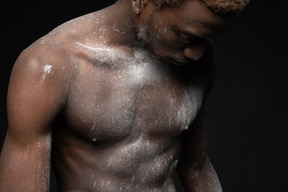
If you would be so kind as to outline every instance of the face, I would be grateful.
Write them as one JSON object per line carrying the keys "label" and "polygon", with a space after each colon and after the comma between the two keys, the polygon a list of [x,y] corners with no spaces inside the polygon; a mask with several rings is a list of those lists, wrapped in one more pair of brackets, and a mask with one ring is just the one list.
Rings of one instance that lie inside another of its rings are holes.
{"label": "face", "polygon": [[222,31],[227,25],[230,19],[216,14],[209,9],[205,4],[198,0],[190,0],[185,3],[183,7],[177,8],[167,6],[160,9],[157,9],[151,1],[147,1],[147,4],[140,14],[138,22],[138,38],[157,56],[163,59],[178,65],[186,64],[200,59],[204,52],[208,37]]}

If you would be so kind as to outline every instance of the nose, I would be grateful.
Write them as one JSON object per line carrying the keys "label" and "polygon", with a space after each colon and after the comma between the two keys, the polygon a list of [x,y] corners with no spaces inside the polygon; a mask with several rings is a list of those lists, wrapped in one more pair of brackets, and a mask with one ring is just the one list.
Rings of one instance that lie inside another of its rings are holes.
{"label": "nose", "polygon": [[205,45],[200,45],[196,46],[191,46],[184,48],[183,53],[183,55],[187,58],[192,60],[195,61],[199,60],[203,55],[205,50]]}

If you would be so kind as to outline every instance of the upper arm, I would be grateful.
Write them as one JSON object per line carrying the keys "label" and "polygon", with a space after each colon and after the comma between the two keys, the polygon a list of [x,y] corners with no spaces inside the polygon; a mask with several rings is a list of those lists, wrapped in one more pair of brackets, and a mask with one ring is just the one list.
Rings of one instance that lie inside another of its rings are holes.
{"label": "upper arm", "polygon": [[26,51],[20,55],[15,64],[12,72],[9,85],[7,102],[8,120],[9,126],[0,158],[0,191],[48,191],[51,142],[51,125],[54,119],[61,109],[64,102],[65,94],[61,85],[58,72],[52,67],[57,68],[55,64],[53,57],[41,56],[41,52],[34,51],[37,53],[31,53],[31,51]]}
{"label": "upper arm", "polygon": [[178,169],[178,173],[183,185],[187,192],[193,191],[218,192],[223,192],[217,175],[207,155],[207,147],[206,134],[204,122],[204,114],[203,110],[199,114],[193,125],[188,132],[184,137],[184,139],[182,147],[181,156],[179,160]]}
{"label": "upper arm", "polygon": [[[221,186],[216,173],[208,157],[207,152],[207,136],[205,124],[204,104],[203,104],[200,110],[195,119],[187,131],[183,133],[183,137],[181,153],[178,165],[178,173],[183,185],[187,192],[190,191],[197,191],[222,192]],[[209,64],[209,69],[206,74],[207,82],[203,102],[204,103],[209,93],[212,87],[213,82],[214,78],[214,67],[215,57],[214,46],[210,40],[208,43],[207,51],[209,52],[207,57]]]}
{"label": "upper arm", "polygon": [[203,106],[192,124],[186,132],[184,132],[182,144],[181,154],[178,167],[179,172],[182,172],[187,170],[187,168],[190,168],[194,170],[200,169],[207,156],[206,152],[207,148],[206,134],[204,116],[204,111]]}
{"label": "upper arm", "polygon": [[206,49],[206,53],[202,59],[206,67],[204,68],[205,73],[199,73],[204,76],[200,78],[205,79],[205,89],[203,90],[204,94],[202,100],[203,98],[203,103],[200,110],[197,115],[193,122],[190,126],[188,130],[183,133],[183,140],[180,160],[179,163],[179,169],[183,167],[184,171],[188,165],[188,163],[190,167],[198,168],[202,166],[203,162],[207,157],[206,153],[207,147],[206,135],[205,120],[205,113],[204,115],[205,108],[205,104],[207,97],[211,91],[214,78],[215,50],[212,41],[208,39]]}

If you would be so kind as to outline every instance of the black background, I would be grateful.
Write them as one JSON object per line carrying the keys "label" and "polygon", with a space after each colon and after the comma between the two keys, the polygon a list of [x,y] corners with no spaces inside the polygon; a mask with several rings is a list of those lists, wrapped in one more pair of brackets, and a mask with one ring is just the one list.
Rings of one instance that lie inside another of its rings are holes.
{"label": "black background", "polygon": [[[243,13],[235,18],[233,22],[224,33],[213,38],[216,46],[217,62],[217,67],[215,83],[207,104],[207,120],[209,155],[220,179],[225,192],[281,192],[288,191],[287,175],[288,171],[287,166],[288,158],[287,149],[288,145],[287,122],[288,96],[287,91],[288,75],[287,61],[288,49],[287,27],[288,21],[286,11],[287,5],[286,1],[253,0]],[[47,33],[60,24],[75,17],[100,9],[115,1],[109,0],[103,2],[90,0],[76,1],[61,0],[48,2],[38,1],[2,2],[0,25],[1,29],[0,44],[1,48],[0,73],[1,77],[0,98],[0,126],[0,146],[2,146],[7,127],[6,104],[7,87],[12,66],[20,52],[34,41]],[[53,178],[51,191],[56,192]]]}

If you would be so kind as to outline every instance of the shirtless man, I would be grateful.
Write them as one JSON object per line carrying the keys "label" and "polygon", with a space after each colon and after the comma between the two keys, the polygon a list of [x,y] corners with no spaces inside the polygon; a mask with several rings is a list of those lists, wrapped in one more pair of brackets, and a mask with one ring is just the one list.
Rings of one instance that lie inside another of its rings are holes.
{"label": "shirtless man", "polygon": [[60,26],[33,44],[21,54],[15,64],[11,77],[8,94],[8,115],[9,127],[0,160],[0,192],[36,192],[49,191],[49,180],[50,160],[52,160],[60,192],[119,192],[175,192],[173,177],[177,169],[184,188],[189,192],[217,192],[222,191],[215,172],[207,156],[204,123],[204,102],[212,82],[213,72],[213,49],[208,37],[224,29],[233,14],[240,11],[246,4],[247,0],[231,0],[226,2],[215,0],[162,1],[142,0],[119,0],[112,6],[70,21]]}

